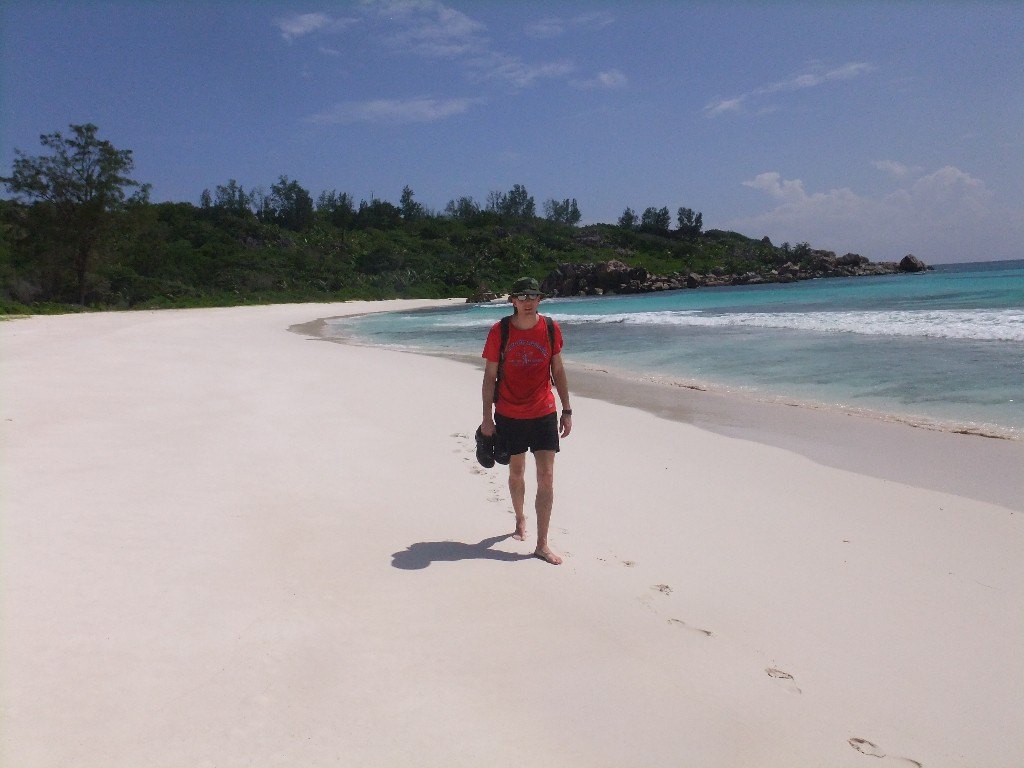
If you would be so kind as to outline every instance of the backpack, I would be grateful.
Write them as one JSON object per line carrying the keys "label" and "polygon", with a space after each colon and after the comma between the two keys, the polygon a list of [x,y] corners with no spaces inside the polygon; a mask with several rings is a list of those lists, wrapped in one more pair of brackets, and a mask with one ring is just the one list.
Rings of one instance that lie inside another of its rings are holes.
{"label": "backpack", "polygon": [[[510,333],[510,324],[512,316],[504,316],[500,322],[500,341],[498,366],[494,391],[494,403],[499,400],[499,386],[502,377],[506,348]],[[555,343],[554,330],[554,320],[538,315],[539,319],[543,320],[546,324],[549,346],[549,375],[551,382],[555,384],[553,373],[550,369],[553,360]]]}

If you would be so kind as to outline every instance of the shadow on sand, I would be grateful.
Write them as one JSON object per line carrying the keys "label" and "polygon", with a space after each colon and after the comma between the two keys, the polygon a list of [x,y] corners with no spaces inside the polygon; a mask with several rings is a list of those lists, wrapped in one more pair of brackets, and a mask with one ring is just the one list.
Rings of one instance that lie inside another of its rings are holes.
{"label": "shadow on sand", "polygon": [[412,570],[425,569],[433,562],[451,562],[474,559],[482,559],[512,562],[532,559],[532,555],[514,553],[489,549],[495,544],[511,537],[510,533],[485,539],[476,544],[470,544],[454,541],[420,542],[412,544],[405,550],[393,554],[392,566],[399,569]]}

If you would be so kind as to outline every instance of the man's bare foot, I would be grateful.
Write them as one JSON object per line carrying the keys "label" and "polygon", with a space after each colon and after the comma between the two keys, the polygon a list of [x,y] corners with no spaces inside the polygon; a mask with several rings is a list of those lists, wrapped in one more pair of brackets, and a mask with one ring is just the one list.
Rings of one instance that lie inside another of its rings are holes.
{"label": "man's bare foot", "polygon": [[563,562],[562,558],[555,553],[547,546],[538,548],[534,553],[534,556],[545,561],[553,565],[559,565]]}
{"label": "man's bare foot", "polygon": [[516,528],[512,538],[523,542],[526,538],[526,523],[525,518],[517,519]]}

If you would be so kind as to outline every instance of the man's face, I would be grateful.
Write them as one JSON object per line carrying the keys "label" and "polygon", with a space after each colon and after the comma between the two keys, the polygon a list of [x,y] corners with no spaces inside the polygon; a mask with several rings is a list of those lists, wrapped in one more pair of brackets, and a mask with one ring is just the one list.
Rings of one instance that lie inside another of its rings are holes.
{"label": "man's face", "polygon": [[512,296],[512,302],[517,312],[530,313],[536,313],[541,298],[540,296],[527,294],[521,294]]}

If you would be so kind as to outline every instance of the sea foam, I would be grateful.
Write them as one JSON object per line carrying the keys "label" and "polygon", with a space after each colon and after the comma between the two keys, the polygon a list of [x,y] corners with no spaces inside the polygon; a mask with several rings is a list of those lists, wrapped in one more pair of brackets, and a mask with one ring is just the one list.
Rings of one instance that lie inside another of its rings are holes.
{"label": "sea foam", "polygon": [[552,314],[556,320],[567,325],[616,324],[652,326],[721,327],[746,327],[796,330],[826,333],[850,333],[875,336],[926,337],[935,338],[1004,341],[1024,341],[1024,310],[945,310],[893,311],[806,312],[710,313],[699,311],[672,311],[608,314]]}

